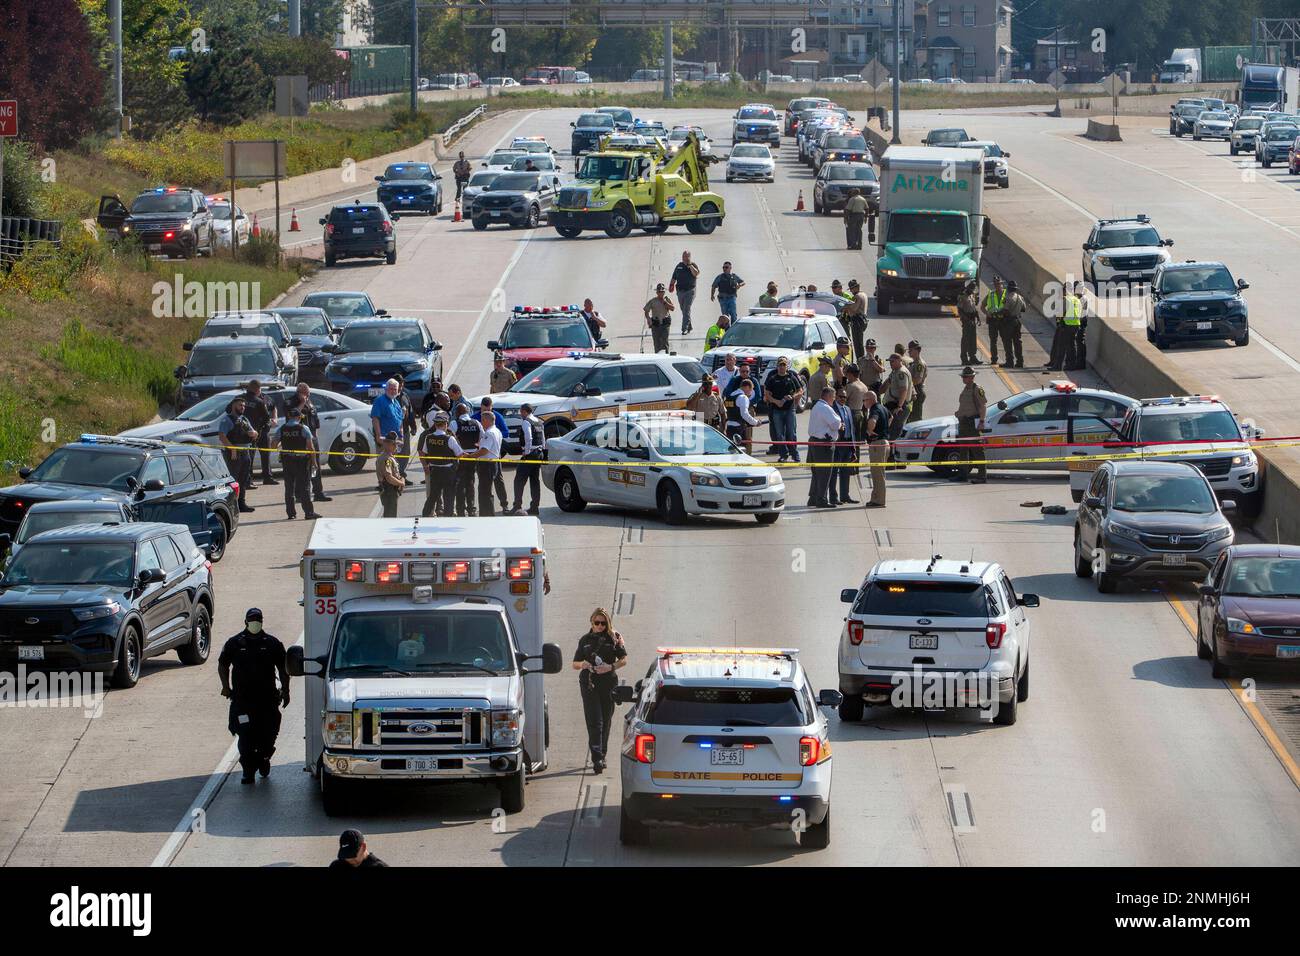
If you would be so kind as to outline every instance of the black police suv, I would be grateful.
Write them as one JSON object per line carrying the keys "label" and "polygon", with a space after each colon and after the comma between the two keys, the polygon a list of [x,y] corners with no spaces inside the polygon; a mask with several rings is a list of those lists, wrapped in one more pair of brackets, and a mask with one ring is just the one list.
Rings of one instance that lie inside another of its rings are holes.
{"label": "black police suv", "polygon": [[202,525],[194,530],[199,546],[223,546],[234,535],[238,524],[238,485],[230,475],[220,450],[203,446],[98,435],[84,435],[77,441],[59,447],[35,468],[19,468],[23,483],[0,489],[0,532],[15,535],[30,506],[38,502],[81,499],[113,500],[129,506],[137,517],[191,524],[191,517],[179,507],[197,501],[208,509]]}
{"label": "black police suv", "polygon": [[139,194],[132,202],[128,211],[118,196],[102,196],[96,222],[112,236],[122,239],[135,238],[150,252],[189,258],[199,255],[211,256],[217,244],[212,215],[202,191],[184,187],[160,187]]}
{"label": "black police suv", "polygon": [[344,329],[337,344],[330,347],[334,357],[326,369],[326,389],[363,400],[379,396],[390,377],[401,381],[412,402],[418,405],[430,389],[433,381],[442,379],[442,345],[431,338],[422,320],[411,318],[383,317],[355,320]]}
{"label": "black police suv", "polygon": [[319,220],[324,229],[324,260],[327,267],[333,267],[338,260],[348,258],[368,258],[383,257],[388,264],[395,264],[397,256],[396,236],[393,219],[384,205],[355,202],[350,205],[333,207],[327,217]]}
{"label": "black police suv", "polygon": [[113,525],[75,525],[37,534],[11,559],[0,579],[0,667],[13,672],[17,667],[85,670],[109,674],[114,687],[131,688],[140,680],[143,660],[175,649],[183,664],[200,665],[209,657],[215,599],[210,561],[185,526],[148,522]]}
{"label": "black police suv", "polygon": [[297,380],[315,386],[323,386],[325,369],[332,357],[326,349],[337,341],[339,331],[323,308],[296,306],[279,306],[265,310],[279,316],[297,342],[298,364]]}
{"label": "black police suv", "polygon": [[616,132],[615,117],[607,113],[593,112],[580,115],[577,120],[571,123],[573,130],[571,137],[571,154],[578,156],[586,152],[599,149],[600,139]]}
{"label": "black police suv", "polygon": [[183,347],[190,353],[187,363],[176,368],[173,373],[180,383],[177,410],[183,411],[205,398],[222,391],[243,387],[254,378],[265,385],[294,386],[297,379],[297,367],[286,362],[284,351],[268,336],[244,336],[236,333],[224,338],[201,339],[193,343],[184,343]]}
{"label": "black police suv", "polygon": [[431,216],[441,213],[443,204],[442,176],[428,163],[403,162],[388,165],[383,174],[374,178],[378,182],[377,197],[394,219],[409,213],[421,212]]}
{"label": "black police suv", "polygon": [[1229,339],[1239,346],[1247,346],[1249,339],[1248,307],[1241,293],[1250,286],[1242,279],[1235,280],[1223,263],[1188,261],[1178,263],[1167,263],[1157,268],[1152,280],[1146,319],[1147,339],[1159,348],[1182,342]]}
{"label": "black police suv", "polygon": [[534,228],[547,217],[558,195],[560,181],[558,176],[549,172],[511,172],[504,172],[472,200],[469,207],[469,214],[475,229],[482,230],[493,224],[501,223],[514,227]]}

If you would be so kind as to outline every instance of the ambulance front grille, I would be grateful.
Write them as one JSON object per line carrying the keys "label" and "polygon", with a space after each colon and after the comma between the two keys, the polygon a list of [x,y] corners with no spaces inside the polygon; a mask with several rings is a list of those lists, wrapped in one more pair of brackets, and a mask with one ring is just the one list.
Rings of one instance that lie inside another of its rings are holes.
{"label": "ambulance front grille", "polygon": [[370,709],[358,711],[360,738],[358,749],[393,750],[427,750],[477,748],[484,746],[487,717],[485,711],[469,708],[442,708],[429,710],[413,709],[389,710]]}

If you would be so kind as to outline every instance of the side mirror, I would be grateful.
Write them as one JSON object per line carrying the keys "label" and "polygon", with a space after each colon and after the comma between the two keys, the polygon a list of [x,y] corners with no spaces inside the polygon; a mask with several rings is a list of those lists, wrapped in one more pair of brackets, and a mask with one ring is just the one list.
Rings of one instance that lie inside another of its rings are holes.
{"label": "side mirror", "polygon": [[1204,597],[1212,597],[1216,595],[1217,591],[1214,585],[1202,583],[1198,588],[1199,594]]}
{"label": "side mirror", "polygon": [[1090,243],[1082,243],[1082,250],[1086,252],[1093,250],[1094,246]]}
{"label": "side mirror", "polygon": [[382,175],[376,175],[373,179],[377,182],[381,182],[381,183],[385,181],[385,177]]}
{"label": "side mirror", "polygon": [[0,534],[0,551],[8,551],[12,542],[12,537],[8,534]]}
{"label": "side mirror", "polygon": [[427,346],[426,351],[433,352],[442,350],[443,346],[441,342],[434,341]]}
{"label": "side mirror", "polygon": [[159,568],[148,568],[139,572],[138,577],[139,585],[142,587],[165,580],[165,573]]}
{"label": "side mirror", "polygon": [[302,345],[302,341],[300,337],[295,337],[288,340],[288,345],[290,346],[297,347]]}
{"label": "side mirror", "polygon": [[649,460],[649,452],[648,448],[636,446],[628,448],[627,453],[630,458],[641,460]]}
{"label": "side mirror", "polygon": [[1240,290],[1244,290],[1250,287],[1248,282],[1243,279],[1238,279],[1237,284],[1237,288]]}
{"label": "side mirror", "polygon": [[584,388],[584,392],[580,393],[588,397],[600,397],[602,393],[602,390],[598,388]]}
{"label": "side mirror", "polygon": [[18,474],[21,478],[25,479],[29,477],[33,470],[32,468],[25,466],[17,470]]}
{"label": "side mirror", "polygon": [[1026,593],[1021,595],[1019,601],[1020,606],[1030,608],[1038,608],[1040,605],[1039,595]]}
{"label": "side mirror", "polygon": [[500,345],[499,340],[492,340],[487,343],[487,349],[494,351],[500,350],[501,346]]}
{"label": "side mirror", "polygon": [[290,676],[323,676],[325,671],[326,658],[306,658],[302,645],[295,645],[288,649],[286,655],[286,670]]}
{"label": "side mirror", "polygon": [[318,220],[319,224],[324,225],[328,222],[326,218],[321,218]]}
{"label": "side mirror", "polygon": [[987,215],[983,220],[981,230],[981,245],[987,245],[989,237],[991,223]]}
{"label": "side mirror", "polygon": [[613,689],[613,699],[615,703],[634,703],[636,699],[636,691],[632,686],[625,684],[620,684]]}
{"label": "side mirror", "polygon": [[160,492],[164,490],[165,486],[162,480],[154,478],[146,481],[143,486],[142,490],[146,492]]}
{"label": "side mirror", "polygon": [[857,588],[846,588],[841,590],[840,595],[841,602],[847,604],[852,604],[855,602],[858,592]]}
{"label": "side mirror", "polygon": [[1234,500],[1230,499],[1226,499],[1220,503],[1221,511],[1225,514],[1237,511],[1238,503]]}
{"label": "side mirror", "polygon": [[386,309],[378,309],[374,312],[376,316],[388,316],[389,314]]}
{"label": "side mirror", "polygon": [[1171,247],[1175,244],[1173,239],[1166,239],[1162,242],[1166,246]]}
{"label": "side mirror", "polygon": [[602,338],[603,339],[597,339],[595,342],[596,347],[602,350],[608,348],[610,342],[606,339]]}
{"label": "side mirror", "polygon": [[840,691],[833,689],[822,689],[818,695],[818,705],[823,707],[838,708],[843,702],[844,696]]}
{"label": "side mirror", "polygon": [[827,347],[823,341],[816,341],[812,343],[811,348],[813,350],[823,350]]}
{"label": "side mirror", "polygon": [[576,121],[570,123],[570,126],[576,128]]}
{"label": "side mirror", "polygon": [[1099,496],[1092,495],[1085,495],[1082,503],[1089,508],[1100,509],[1104,506],[1102,500]]}
{"label": "side mirror", "polygon": [[187,352],[193,349],[193,342],[183,342],[182,345],[182,350]]}

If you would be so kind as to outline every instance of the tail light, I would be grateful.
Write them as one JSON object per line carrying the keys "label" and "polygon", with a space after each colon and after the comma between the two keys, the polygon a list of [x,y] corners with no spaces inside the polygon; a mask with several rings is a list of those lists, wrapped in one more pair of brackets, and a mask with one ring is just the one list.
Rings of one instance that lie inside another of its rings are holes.
{"label": "tail light", "polygon": [[851,619],[848,623],[848,637],[850,644],[856,646],[861,644],[864,638],[864,632],[865,630],[863,622]]}
{"label": "tail light", "polygon": [[[232,481],[228,483],[230,488],[234,494],[238,495],[240,491],[240,484],[236,481]],[[21,507],[21,501],[17,504]]]}
{"label": "tail light", "polygon": [[382,227],[384,234],[391,234],[393,230],[392,224],[389,220],[382,221]]}
{"label": "tail light", "polygon": [[634,756],[637,762],[648,764],[653,764],[655,756],[655,737],[651,734],[637,734],[634,741]]}
{"label": "tail light", "polygon": [[986,644],[991,649],[996,649],[1000,648],[1006,631],[1006,623],[989,623],[986,628]]}
{"label": "tail light", "polygon": [[831,749],[828,742],[817,736],[802,736],[800,740],[800,765],[805,766],[812,766],[824,762],[831,757]]}
{"label": "tail light", "polygon": [[325,234],[327,237],[331,237],[335,230],[335,225],[331,222],[327,222],[325,225]]}

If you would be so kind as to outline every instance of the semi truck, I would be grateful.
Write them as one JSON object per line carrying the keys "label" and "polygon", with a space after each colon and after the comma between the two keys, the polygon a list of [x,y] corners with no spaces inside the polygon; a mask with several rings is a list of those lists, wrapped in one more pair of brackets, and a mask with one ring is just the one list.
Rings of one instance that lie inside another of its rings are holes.
{"label": "semi truck", "polygon": [[1300,109],[1300,72],[1296,68],[1259,64],[1247,64],[1242,67],[1239,99],[1242,110],[1277,111],[1295,113]]}
{"label": "semi truck", "polygon": [[383,781],[444,782],[471,780],[499,788],[502,809],[511,814],[524,809],[526,776],[546,768],[549,724],[543,674],[558,673],[564,666],[560,647],[544,643],[545,552],[541,524],[533,517],[487,517],[441,521],[426,519],[322,519],[316,522],[301,562],[304,615],[303,644],[288,649],[288,673],[305,676],[305,768],[316,777],[327,816],[346,813]]}
{"label": "semi truck", "polygon": [[988,235],[988,221],[982,210],[984,152],[980,149],[892,146],[881,156],[879,225],[874,218],[869,221],[869,240],[877,246],[876,297],[878,314],[887,315],[895,302],[916,302],[943,305],[955,304],[967,282],[977,279],[980,259]]}
{"label": "semi truck", "polygon": [[1201,81],[1201,52],[1199,48],[1180,48],[1173,51],[1170,58],[1162,64],[1158,79],[1161,84],[1195,84]]}
{"label": "semi truck", "polygon": [[709,189],[706,167],[719,158],[702,152],[697,135],[693,132],[671,158],[661,162],[662,144],[647,150],[601,150],[584,156],[576,179],[562,188],[548,219],[561,237],[574,238],[584,230],[601,229],[610,237],[623,238],[636,227],[654,235],[665,232],[671,225],[684,225],[691,234],[708,235],[722,223],[726,211],[722,197]]}

